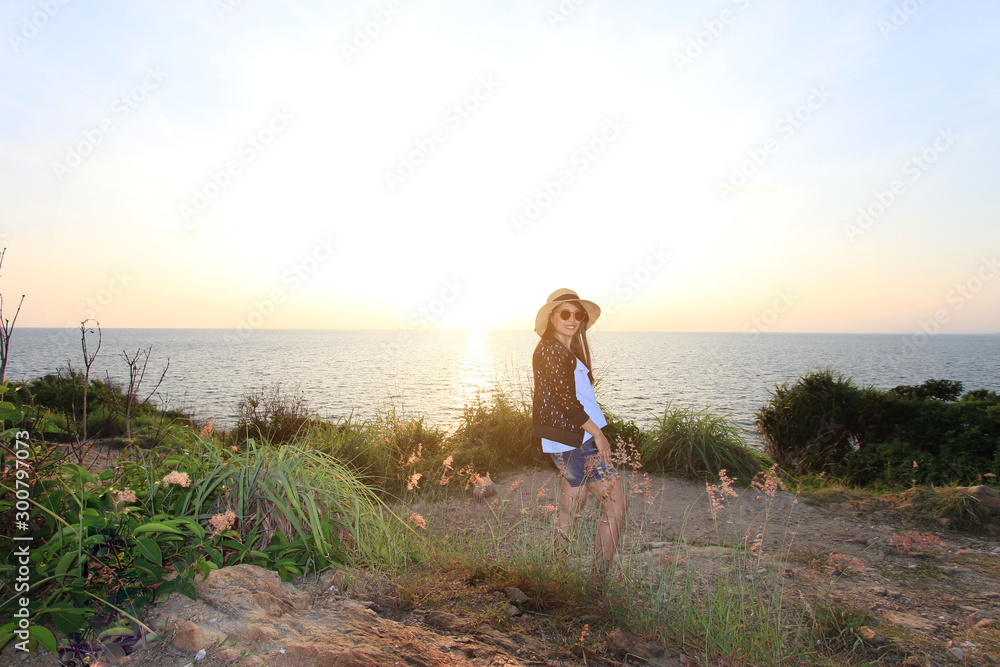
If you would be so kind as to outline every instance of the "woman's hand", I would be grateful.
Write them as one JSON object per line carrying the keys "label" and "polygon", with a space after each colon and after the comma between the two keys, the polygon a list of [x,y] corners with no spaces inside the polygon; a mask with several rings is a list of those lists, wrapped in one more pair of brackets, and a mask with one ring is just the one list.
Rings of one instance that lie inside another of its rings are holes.
{"label": "woman's hand", "polygon": [[600,430],[594,437],[595,443],[603,462],[607,466],[612,466],[611,453],[611,446],[606,436]]}

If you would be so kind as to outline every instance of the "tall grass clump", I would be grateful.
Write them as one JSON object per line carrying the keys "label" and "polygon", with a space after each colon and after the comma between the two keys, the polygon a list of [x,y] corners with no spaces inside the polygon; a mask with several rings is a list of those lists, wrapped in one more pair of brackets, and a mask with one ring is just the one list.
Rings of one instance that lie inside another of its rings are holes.
{"label": "tall grass clump", "polygon": [[397,492],[411,483],[416,471],[426,478],[431,468],[436,468],[445,457],[446,439],[445,433],[440,428],[427,426],[423,418],[406,417],[391,408],[377,414],[373,420],[361,420],[352,414],[333,423],[318,420],[300,434],[296,442],[299,446],[323,452],[346,465],[367,484],[382,491]]}
{"label": "tall grass clump", "polygon": [[652,431],[642,441],[640,448],[644,465],[651,470],[697,477],[709,476],[715,478],[723,468],[739,478],[751,478],[758,473],[768,469],[772,462],[764,454],[747,444],[745,430],[729,421],[725,416],[717,415],[705,410],[698,410],[691,408],[674,408],[668,405],[663,415],[657,419]]}
{"label": "tall grass clump", "polygon": [[474,402],[464,407],[459,426],[448,440],[447,447],[454,455],[456,466],[472,466],[480,473],[497,472],[527,466],[537,466],[543,463],[540,446],[531,438],[532,422],[531,405],[513,397],[507,392],[496,390],[485,396],[480,394]]}

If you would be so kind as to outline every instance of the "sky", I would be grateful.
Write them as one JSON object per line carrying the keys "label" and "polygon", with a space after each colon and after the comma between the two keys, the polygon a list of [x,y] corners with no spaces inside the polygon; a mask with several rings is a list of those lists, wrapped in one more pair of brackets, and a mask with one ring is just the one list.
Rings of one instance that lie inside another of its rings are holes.
{"label": "sky", "polygon": [[909,333],[1000,333],[1000,166],[1000,6],[994,2],[725,0],[702,2],[387,0],[338,4],[316,0],[176,0],[169,2],[6,0],[0,9],[0,238],[6,250],[0,275],[4,317],[10,320],[23,293],[17,327],[76,327],[88,317],[107,327],[398,329],[532,329],[535,313],[554,289],[570,288],[603,307],[598,326],[606,330]]}

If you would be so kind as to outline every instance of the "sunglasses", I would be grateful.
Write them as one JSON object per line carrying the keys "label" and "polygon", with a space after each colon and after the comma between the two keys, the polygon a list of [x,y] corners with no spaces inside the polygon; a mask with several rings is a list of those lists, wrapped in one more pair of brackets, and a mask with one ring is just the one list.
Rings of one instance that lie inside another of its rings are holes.
{"label": "sunglasses", "polygon": [[573,317],[577,322],[581,322],[585,319],[587,315],[585,311],[575,311],[563,310],[559,312],[560,319],[566,321]]}

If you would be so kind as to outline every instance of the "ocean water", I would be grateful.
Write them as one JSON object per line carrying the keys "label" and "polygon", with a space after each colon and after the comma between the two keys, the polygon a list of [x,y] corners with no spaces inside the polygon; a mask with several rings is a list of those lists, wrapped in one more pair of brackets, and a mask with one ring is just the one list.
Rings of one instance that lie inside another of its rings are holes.
{"label": "ocean water", "polygon": [[[205,329],[105,329],[90,377],[126,379],[128,370],[121,355],[152,346],[143,396],[153,387],[169,357],[169,369],[155,399],[224,427],[234,423],[238,401],[244,392],[281,383],[284,393],[301,394],[309,411],[331,420],[352,413],[367,417],[389,409],[425,418],[426,423],[450,430],[457,425],[464,405],[499,388],[525,398],[530,395],[532,351],[538,339],[533,332],[485,331],[221,330]],[[850,334],[696,333],[593,332],[590,336],[599,399],[612,414],[648,427],[669,405],[702,408],[729,415],[734,421],[748,427],[777,384],[793,381],[809,371],[831,368],[860,382],[886,389],[901,384],[918,384],[930,378],[962,381],[966,390],[981,388],[1000,390],[1000,335],[954,335],[920,336]],[[79,329],[16,329],[12,340],[6,377],[13,380],[30,379],[72,367],[83,369]]]}

